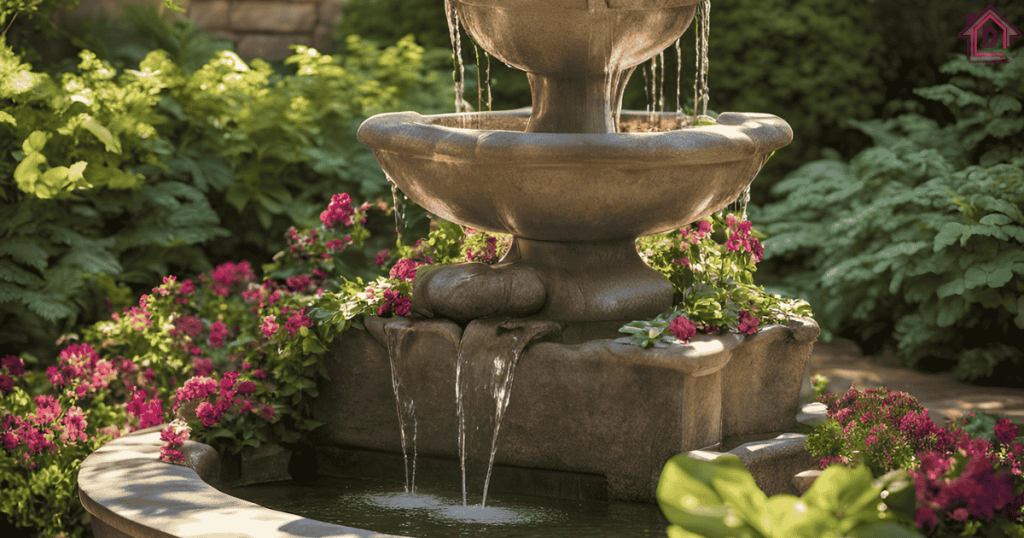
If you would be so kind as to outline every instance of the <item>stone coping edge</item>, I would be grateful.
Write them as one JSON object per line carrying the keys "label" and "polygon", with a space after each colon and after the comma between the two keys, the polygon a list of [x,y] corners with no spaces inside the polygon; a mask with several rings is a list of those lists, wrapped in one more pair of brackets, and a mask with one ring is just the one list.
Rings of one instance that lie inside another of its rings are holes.
{"label": "stone coping edge", "polygon": [[107,529],[100,536],[148,538],[229,538],[284,538],[307,537],[368,538],[401,538],[390,535],[321,522],[296,515],[272,510],[222,493],[206,482],[204,478],[212,479],[218,466],[214,462],[218,457],[210,446],[188,440],[182,448],[189,466],[168,464],[159,460],[161,425],[136,432],[110,441],[83,461],[78,475],[79,497],[84,508]]}

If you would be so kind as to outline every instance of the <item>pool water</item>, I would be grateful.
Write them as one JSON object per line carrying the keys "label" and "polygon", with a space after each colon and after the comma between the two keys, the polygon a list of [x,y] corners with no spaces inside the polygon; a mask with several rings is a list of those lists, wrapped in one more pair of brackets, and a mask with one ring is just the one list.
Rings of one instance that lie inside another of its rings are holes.
{"label": "pool water", "polygon": [[463,506],[461,489],[443,486],[419,486],[414,494],[405,493],[402,483],[376,479],[319,477],[313,480],[277,482],[225,489],[224,493],[273,509],[320,521],[384,533],[418,538],[467,537],[534,538],[578,537],[599,538],[666,537],[667,522],[657,505],[561,499],[502,492],[489,493],[487,506],[475,505]]}

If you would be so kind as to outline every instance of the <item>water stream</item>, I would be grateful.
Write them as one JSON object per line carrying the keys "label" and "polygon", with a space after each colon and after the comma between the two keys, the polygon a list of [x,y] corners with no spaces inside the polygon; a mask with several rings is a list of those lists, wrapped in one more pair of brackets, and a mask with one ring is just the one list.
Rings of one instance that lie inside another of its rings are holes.
{"label": "water stream", "polygon": [[709,93],[707,77],[709,64],[708,59],[708,42],[710,26],[710,0],[703,0],[697,7],[698,32],[695,32],[696,64],[694,91],[694,123],[699,115],[707,115],[707,110],[709,98]]}
{"label": "water stream", "polygon": [[[403,360],[409,358],[401,352],[401,340],[404,334],[404,328],[394,327],[385,327],[389,360],[391,368],[393,389],[395,395],[400,431],[400,437],[405,468],[405,493],[415,493],[416,445],[417,421],[415,413],[415,402],[409,393],[408,375],[409,367]],[[409,453],[409,447],[410,443],[412,451],[412,465],[410,474]]]}
{"label": "water stream", "polygon": [[445,0],[446,17],[451,41],[453,49],[453,58],[454,62],[453,75],[455,94],[455,112],[462,115],[462,127],[466,128],[465,121],[466,103],[463,97],[465,78],[465,68],[462,57],[461,37],[459,16],[451,0]]}

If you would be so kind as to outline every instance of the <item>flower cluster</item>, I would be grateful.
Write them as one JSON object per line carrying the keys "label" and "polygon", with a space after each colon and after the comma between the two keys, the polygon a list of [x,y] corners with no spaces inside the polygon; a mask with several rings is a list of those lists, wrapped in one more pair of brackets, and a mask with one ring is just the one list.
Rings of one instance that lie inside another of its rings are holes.
{"label": "flower cluster", "polygon": [[489,264],[496,263],[507,251],[511,241],[511,237],[503,234],[497,235],[491,234],[467,227],[465,231],[464,246],[466,252],[465,259],[471,262],[479,262]]}
{"label": "flower cluster", "polygon": [[[763,287],[753,285],[753,273],[763,254],[763,248],[756,237],[750,221],[740,219],[730,213],[718,213],[675,231],[641,238],[637,242],[638,251],[646,263],[666,276],[674,287],[672,316],[683,315],[700,331],[715,335],[726,330],[748,335],[756,334],[762,325],[783,322],[795,316],[813,316],[809,306],[804,300],[787,300],[776,294],[765,293]],[[638,335],[637,330],[647,331],[648,336],[634,337],[630,343],[645,346],[659,339],[668,342],[667,333],[657,333],[657,326],[651,322],[633,322],[620,330]],[[715,240],[721,232],[727,239],[721,244]]]}
{"label": "flower cluster", "polygon": [[21,358],[13,355],[8,355],[0,359],[0,390],[0,396],[3,396],[12,391],[14,387],[14,382],[13,377],[21,377],[24,373],[24,363]]}
{"label": "flower cluster", "polygon": [[184,464],[184,455],[179,449],[190,436],[191,430],[190,426],[184,421],[180,419],[176,419],[161,431],[160,439],[168,444],[160,448],[160,460],[180,464]]}
{"label": "flower cluster", "polygon": [[232,288],[238,284],[243,285],[255,278],[252,272],[248,261],[244,261],[237,263],[227,262],[218,266],[212,272],[209,282],[204,275],[200,278],[218,295],[226,298],[230,293]]}
{"label": "flower cluster", "polygon": [[752,236],[752,223],[748,220],[741,221],[731,214],[726,217],[727,226],[730,233],[726,245],[727,250],[735,252],[740,251],[751,253],[753,261],[758,264],[763,258],[763,247],[759,241]]}
{"label": "flower cluster", "polygon": [[390,271],[389,275],[391,279],[413,283],[416,275],[417,269],[422,266],[429,265],[433,261],[424,262],[420,262],[410,258],[401,258]]}
{"label": "flower cluster", "polygon": [[67,392],[68,398],[83,398],[88,394],[106,388],[110,382],[117,377],[118,373],[109,360],[99,358],[98,353],[88,344],[68,346],[60,352],[58,361],[59,367],[52,366],[47,368],[47,377],[54,387],[68,386]]}
{"label": "flower cluster", "polygon": [[853,387],[843,396],[827,394],[818,397],[818,401],[826,405],[828,421],[818,426],[808,437],[807,448],[814,456],[819,457],[821,469],[835,463],[849,464],[854,461],[863,461],[877,477],[896,468],[911,468],[915,465],[917,454],[923,451],[936,450],[944,453],[950,451],[956,439],[949,431],[934,424],[925,409],[911,395],[886,388],[859,390]]}
{"label": "flower cluster", "polygon": [[12,414],[6,415],[0,425],[0,443],[7,452],[20,456],[20,463],[29,468],[35,468],[37,464],[32,458],[38,454],[52,454],[58,451],[59,447],[54,441],[58,438],[66,447],[88,439],[84,429],[89,425],[82,408],[74,405],[65,410],[54,396],[45,394],[35,397],[32,401],[36,404],[35,412],[22,417]]}
{"label": "flower cluster", "polygon": [[351,196],[347,193],[343,193],[333,195],[327,209],[320,214],[320,219],[324,226],[331,229],[339,224],[350,227],[353,223],[353,215],[356,213],[351,204]]}
{"label": "flower cluster", "polygon": [[1006,419],[1000,419],[995,430],[997,439],[995,445],[985,438],[973,438],[961,432],[952,454],[935,451],[922,453],[920,467],[910,472],[915,482],[917,497],[916,525],[930,536],[996,535],[996,529],[1024,524],[1024,480],[1020,466],[1024,460],[1024,444],[1016,442],[1017,428]]}

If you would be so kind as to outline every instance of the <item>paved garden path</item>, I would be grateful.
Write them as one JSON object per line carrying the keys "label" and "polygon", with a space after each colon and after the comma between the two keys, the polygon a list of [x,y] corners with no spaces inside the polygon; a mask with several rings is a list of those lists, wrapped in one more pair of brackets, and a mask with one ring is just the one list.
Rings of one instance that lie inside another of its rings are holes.
{"label": "paved garden path", "polygon": [[888,352],[876,357],[864,357],[854,342],[842,339],[837,339],[829,343],[819,342],[815,344],[809,366],[811,374],[825,375],[830,380],[829,391],[835,393],[845,393],[854,382],[859,390],[884,386],[911,394],[926,408],[937,425],[944,425],[943,417],[954,419],[968,412],[982,412],[998,416],[1006,416],[1015,424],[1024,427],[1024,389],[973,386],[956,381],[951,374],[926,374],[899,367],[896,357]]}

